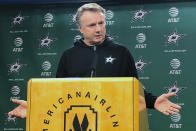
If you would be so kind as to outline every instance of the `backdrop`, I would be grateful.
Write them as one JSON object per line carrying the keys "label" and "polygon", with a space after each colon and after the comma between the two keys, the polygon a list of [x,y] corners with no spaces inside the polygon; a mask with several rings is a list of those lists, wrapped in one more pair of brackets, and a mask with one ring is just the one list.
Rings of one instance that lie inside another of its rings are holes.
{"label": "backdrop", "polygon": [[[156,95],[160,95],[163,93],[176,92],[176,96],[170,99],[175,103],[182,106],[182,110],[174,115],[166,116],[154,110],[148,110],[149,122],[151,131],[192,131],[196,130],[195,123],[195,114],[196,106],[194,101],[196,98],[194,85],[196,85],[194,69],[196,66],[196,62],[194,61],[196,45],[195,43],[196,37],[196,14],[196,2],[170,3],[130,5],[102,5],[106,10],[106,22],[107,33],[116,41],[122,44],[128,48],[134,57],[140,80],[148,91]],[[7,115],[8,111],[12,110],[16,105],[9,101],[13,98],[26,100],[27,82],[30,78],[48,78],[55,77],[58,62],[64,50],[73,46],[73,42],[82,37],[79,32],[75,23],[74,15],[79,5],[65,5],[51,5],[1,6],[0,9],[0,86],[0,130],[4,131],[8,130],[17,131],[25,130],[25,119],[21,119]]]}

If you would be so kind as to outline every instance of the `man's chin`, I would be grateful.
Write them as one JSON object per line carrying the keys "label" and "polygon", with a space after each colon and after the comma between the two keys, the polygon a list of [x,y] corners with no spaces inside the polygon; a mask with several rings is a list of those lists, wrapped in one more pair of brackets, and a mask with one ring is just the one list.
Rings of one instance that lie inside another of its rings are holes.
{"label": "man's chin", "polygon": [[98,45],[102,43],[102,41],[95,41],[91,43],[93,44],[91,45]]}
{"label": "man's chin", "polygon": [[98,40],[94,40],[93,42],[95,45],[103,43],[104,39],[100,39]]}

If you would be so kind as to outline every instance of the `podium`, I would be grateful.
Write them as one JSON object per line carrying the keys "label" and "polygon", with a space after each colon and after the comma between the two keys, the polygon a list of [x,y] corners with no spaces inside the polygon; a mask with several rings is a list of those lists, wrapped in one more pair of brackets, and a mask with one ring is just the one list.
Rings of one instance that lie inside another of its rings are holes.
{"label": "podium", "polygon": [[111,78],[65,78],[33,79],[29,80],[28,84],[27,107],[26,131],[148,131],[148,123],[143,88],[140,82],[136,78],[128,77],[113,77]]}

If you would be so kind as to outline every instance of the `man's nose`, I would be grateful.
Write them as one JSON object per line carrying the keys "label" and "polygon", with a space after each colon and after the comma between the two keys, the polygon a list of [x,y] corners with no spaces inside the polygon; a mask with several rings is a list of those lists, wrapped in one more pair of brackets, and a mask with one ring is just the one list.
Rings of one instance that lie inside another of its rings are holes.
{"label": "man's nose", "polygon": [[101,30],[101,26],[100,25],[96,25],[96,32],[100,32]]}

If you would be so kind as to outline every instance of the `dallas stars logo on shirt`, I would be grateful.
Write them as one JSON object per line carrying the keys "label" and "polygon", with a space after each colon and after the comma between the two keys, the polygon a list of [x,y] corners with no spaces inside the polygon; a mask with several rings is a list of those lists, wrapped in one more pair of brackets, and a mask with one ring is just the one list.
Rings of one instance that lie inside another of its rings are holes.
{"label": "dallas stars logo on shirt", "polygon": [[109,63],[113,64],[113,61],[117,59],[116,58],[112,58],[111,56],[107,57],[105,59],[105,64]]}

